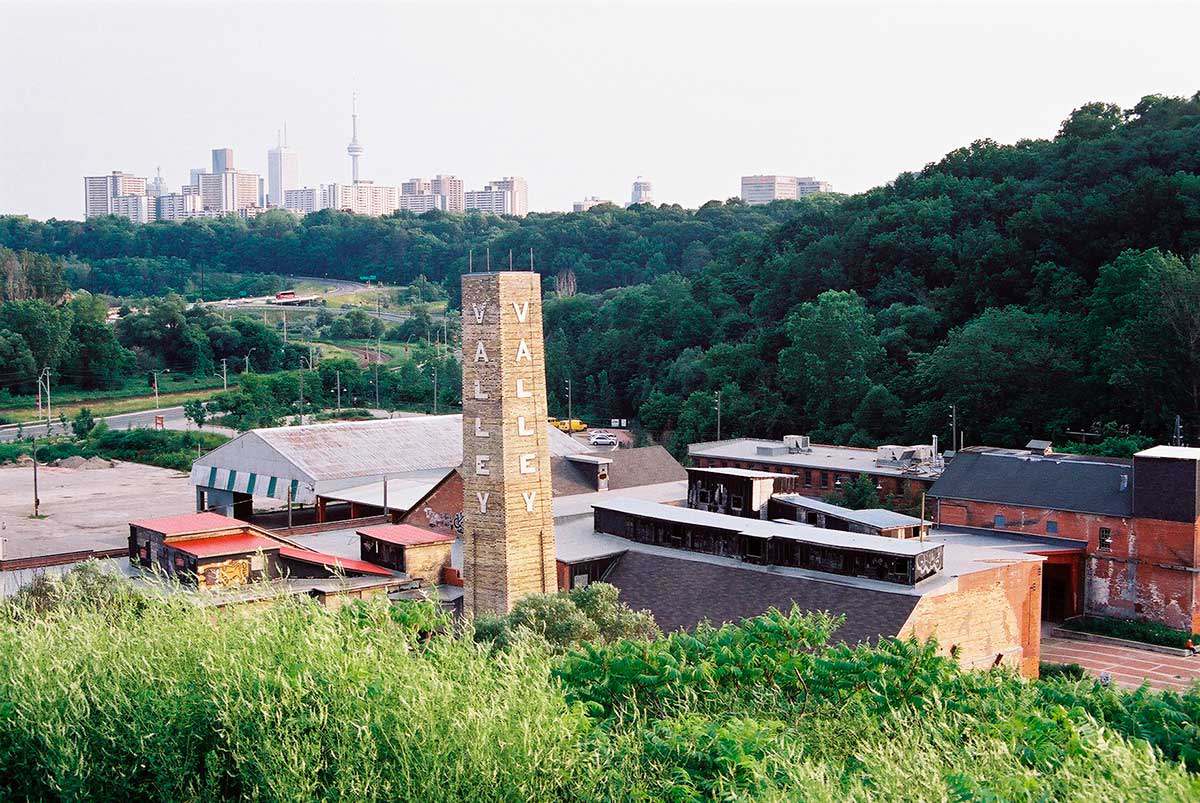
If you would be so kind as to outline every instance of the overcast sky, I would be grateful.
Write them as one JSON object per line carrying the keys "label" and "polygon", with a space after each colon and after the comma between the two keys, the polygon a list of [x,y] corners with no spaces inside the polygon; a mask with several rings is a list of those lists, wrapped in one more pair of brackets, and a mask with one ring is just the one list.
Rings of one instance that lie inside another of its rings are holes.
{"label": "overcast sky", "polygon": [[635,176],[653,180],[656,200],[690,206],[738,194],[740,175],[752,173],[815,175],[845,192],[863,191],[981,137],[1005,142],[1052,135],[1071,109],[1095,99],[1131,106],[1145,93],[1189,95],[1200,89],[1200,2],[808,3],[688,2],[543,4],[219,2],[0,2],[0,213],[82,218],[82,177],[118,169],[152,177],[157,166],[175,192],[193,167],[208,166],[212,147],[232,146],[237,167],[266,174],[266,152],[286,121],[290,144],[299,152],[302,184],[349,181],[350,92],[358,90],[363,176],[384,184],[441,172],[459,174],[471,189],[502,175],[526,176],[531,210],[560,210],[586,195],[626,202]]}

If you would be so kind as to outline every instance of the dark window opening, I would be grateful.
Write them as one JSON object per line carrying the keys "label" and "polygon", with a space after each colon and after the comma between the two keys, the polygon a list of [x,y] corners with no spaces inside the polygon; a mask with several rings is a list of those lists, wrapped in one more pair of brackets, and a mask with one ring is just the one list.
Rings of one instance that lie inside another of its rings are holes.
{"label": "dark window opening", "polygon": [[1112,547],[1112,532],[1110,528],[1102,527],[1099,530],[1099,549],[1110,550]]}

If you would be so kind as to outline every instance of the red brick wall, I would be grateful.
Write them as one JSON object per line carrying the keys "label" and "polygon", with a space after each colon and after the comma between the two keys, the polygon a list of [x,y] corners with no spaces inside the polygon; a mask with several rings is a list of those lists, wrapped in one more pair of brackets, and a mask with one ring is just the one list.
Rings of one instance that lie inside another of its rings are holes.
{"label": "red brick wall", "polygon": [[403,518],[403,522],[432,531],[445,534],[462,535],[464,485],[461,476],[456,470],[424,500],[417,505]]}
{"label": "red brick wall", "polygon": [[[935,520],[939,525],[975,527],[1087,541],[1089,551],[1097,548],[1100,527],[1106,527],[1111,530],[1115,547],[1128,541],[1133,529],[1133,520],[1119,517],[1050,510],[982,502],[943,499],[932,502]],[[1006,522],[1004,528],[995,528],[995,515],[1004,515]],[[1050,532],[1047,524],[1050,520],[1057,523],[1057,532]]]}
{"label": "red brick wall", "polygon": [[[1127,518],[958,500],[938,500],[934,511],[939,524],[993,528],[996,514],[1005,515],[1004,531],[1075,539],[1086,545],[1087,559],[1084,582],[1084,611],[1105,616],[1145,619],[1184,629],[1200,630],[1200,578],[1194,570],[1199,564],[1197,552],[1200,547],[1200,526],[1196,523],[1165,521],[1140,518]],[[1111,530],[1111,545],[1101,549],[1099,534],[1101,527]],[[1048,532],[1047,521],[1057,522],[1057,533]]]}
{"label": "red brick wall", "polygon": [[923,597],[900,632],[901,637],[913,635],[920,639],[937,638],[940,654],[955,654],[964,667],[987,668],[998,663],[1013,666],[1025,677],[1037,678],[1040,653],[1040,628],[1042,567],[1040,562],[1020,561],[961,576],[956,591]]}

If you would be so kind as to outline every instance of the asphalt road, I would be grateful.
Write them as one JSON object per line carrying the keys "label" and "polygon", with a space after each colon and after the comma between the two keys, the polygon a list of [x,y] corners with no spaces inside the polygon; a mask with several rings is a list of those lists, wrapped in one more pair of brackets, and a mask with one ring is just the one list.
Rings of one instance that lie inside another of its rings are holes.
{"label": "asphalt road", "polygon": [[[179,430],[191,426],[184,415],[182,405],[153,410],[113,415],[102,418],[111,429],[140,428],[153,428],[156,415],[163,415],[165,428]],[[36,435],[40,437],[48,434],[45,422],[40,424],[26,423],[20,432],[25,436]],[[0,427],[0,442],[16,440],[20,431],[14,426]],[[64,434],[61,424],[56,419],[50,426],[50,434]],[[66,433],[70,434],[70,423],[68,419]]]}

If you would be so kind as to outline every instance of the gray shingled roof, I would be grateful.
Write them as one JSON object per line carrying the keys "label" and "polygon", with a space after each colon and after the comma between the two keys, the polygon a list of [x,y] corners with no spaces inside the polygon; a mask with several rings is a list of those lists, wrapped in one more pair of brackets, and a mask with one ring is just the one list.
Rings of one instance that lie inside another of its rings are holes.
{"label": "gray shingled roof", "polygon": [[[666,449],[659,445],[642,447],[618,449],[614,451],[601,453],[597,456],[612,459],[609,468],[609,490],[615,491],[636,487],[686,480],[686,471]],[[584,469],[564,457],[552,457],[552,470],[553,492],[556,497],[595,492],[594,481],[589,481]]]}
{"label": "gray shingled roof", "polygon": [[620,590],[621,599],[635,610],[649,610],[663,631],[692,628],[705,619],[716,625],[760,615],[773,606],[787,613],[794,602],[804,611],[825,611],[846,617],[844,624],[832,640],[852,644],[897,635],[920,600],[919,595],[901,594],[724,566],[693,560],[665,557],[631,550],[624,553],[605,579]]}
{"label": "gray shingled roof", "polygon": [[1118,516],[1131,516],[1133,472],[1129,462],[1108,458],[1061,455],[1041,456],[1009,450],[974,448],[958,452],[928,493],[932,498],[957,499]]}

